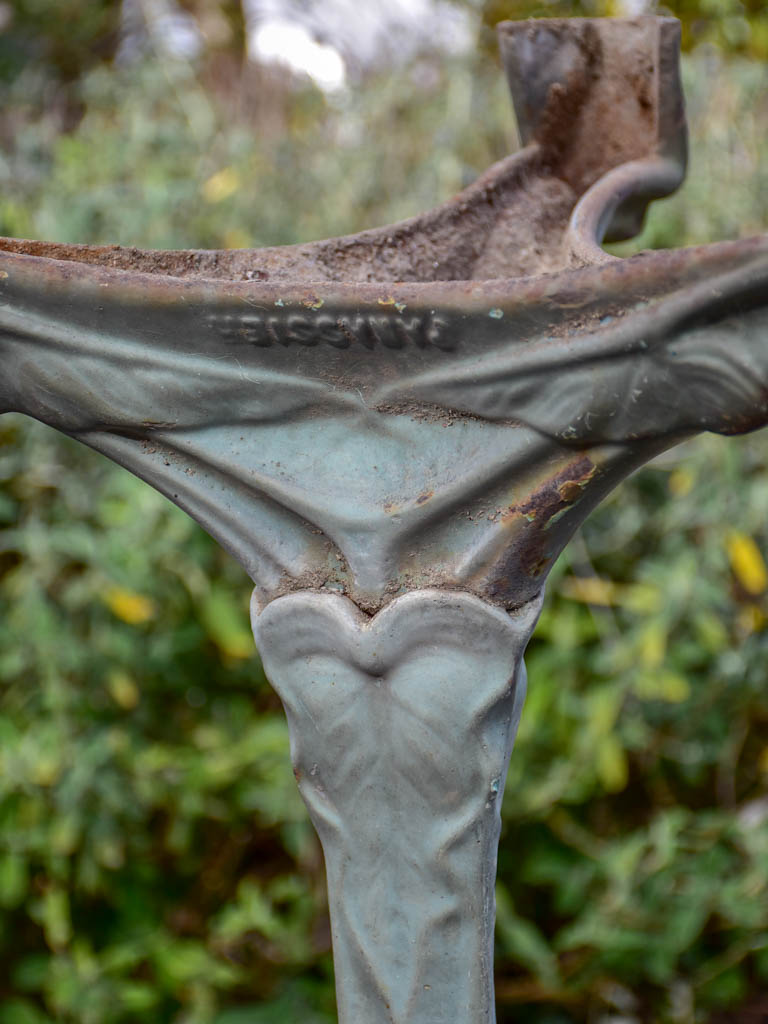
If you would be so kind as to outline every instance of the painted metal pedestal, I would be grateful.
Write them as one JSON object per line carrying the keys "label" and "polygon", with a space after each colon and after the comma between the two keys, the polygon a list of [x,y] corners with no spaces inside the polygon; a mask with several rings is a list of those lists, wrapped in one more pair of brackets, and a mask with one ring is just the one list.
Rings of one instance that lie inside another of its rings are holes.
{"label": "painted metal pedestal", "polygon": [[371,619],[342,596],[301,593],[280,598],[254,614],[254,631],[269,678],[273,680],[288,714],[295,774],[325,850],[340,1020],[347,1021],[477,1022],[493,1020],[493,946],[494,892],[500,808],[506,774],[525,689],[524,649],[539,613],[538,598],[511,615],[469,594],[424,589],[398,597]]}
{"label": "painted metal pedestal", "polygon": [[23,411],[86,443],[147,480],[192,515],[244,565],[254,580],[253,626],[266,669],[287,710],[296,777],[324,847],[328,875],[341,1024],[479,1024],[493,1021],[492,947],[499,806],[525,688],[524,649],[535,625],[549,568],[585,516],[621,480],[657,453],[702,430],[737,434],[768,423],[768,238],[614,260],[599,242],[635,233],[648,201],[677,187],[685,170],[685,127],[677,71],[677,22],[651,18],[626,21],[543,21],[501,25],[502,50],[526,148],[492,168],[458,198],[414,220],[354,236],[282,249],[162,253],[0,240],[0,411]]}

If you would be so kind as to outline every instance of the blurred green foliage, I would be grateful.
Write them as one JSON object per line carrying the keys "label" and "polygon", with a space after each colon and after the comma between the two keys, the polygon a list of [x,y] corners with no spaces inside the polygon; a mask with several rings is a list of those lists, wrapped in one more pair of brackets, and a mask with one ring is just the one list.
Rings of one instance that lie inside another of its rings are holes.
{"label": "blurred green foliage", "polygon": [[[38,424],[9,415],[0,428],[0,1024],[325,1024],[335,1019],[322,856],[291,778],[285,721],[251,646],[245,575],[186,516],[137,480]],[[623,486],[589,521],[552,573],[546,610],[529,651],[529,695],[505,796],[498,893],[499,1023],[652,1022],[698,1024],[721,1010],[733,1021],[768,988],[768,576],[761,552],[767,550],[768,467],[759,435],[743,439],[704,438],[664,457]],[[192,64],[153,58],[126,67],[114,66],[114,4],[67,4],[50,22],[51,0],[26,0],[0,40],[0,232],[13,235],[158,246],[230,246],[288,242],[352,230],[408,215],[452,193],[513,145],[512,119],[502,77],[488,57],[427,58],[329,98],[275,70],[245,66],[236,51]],[[620,251],[752,234],[768,224],[766,71],[758,62],[763,11],[725,0],[701,0],[686,24],[686,40],[706,40],[683,65],[693,131],[691,179],[680,195],[655,207],[642,237]],[[724,16],[746,19],[751,45],[729,43]],[[565,2],[537,4],[537,13],[579,13]],[[77,29],[55,46],[70,7]],[[532,13],[528,6],[506,4],[503,15]]]}

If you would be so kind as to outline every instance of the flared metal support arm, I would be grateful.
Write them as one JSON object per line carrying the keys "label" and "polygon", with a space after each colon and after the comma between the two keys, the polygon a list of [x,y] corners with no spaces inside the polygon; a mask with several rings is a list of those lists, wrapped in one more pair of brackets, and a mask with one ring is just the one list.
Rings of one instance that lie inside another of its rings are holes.
{"label": "flared metal support arm", "polygon": [[267,672],[287,709],[295,774],[326,853],[341,1024],[492,1024],[494,885],[500,802],[525,687],[523,654],[537,618],[549,569],[587,513],[628,474],[661,451],[702,430],[734,435],[768,423],[768,238],[615,259],[600,248],[601,239],[635,233],[648,201],[677,187],[685,171],[685,127],[677,66],[678,25],[670,18],[543,21],[501,25],[502,52],[526,148],[493,167],[456,199],[409,221],[352,236],[292,247],[231,252],[162,252],[0,239],[0,411],[19,410],[77,438],[148,481],[193,516],[239,560],[254,580],[253,626]]}

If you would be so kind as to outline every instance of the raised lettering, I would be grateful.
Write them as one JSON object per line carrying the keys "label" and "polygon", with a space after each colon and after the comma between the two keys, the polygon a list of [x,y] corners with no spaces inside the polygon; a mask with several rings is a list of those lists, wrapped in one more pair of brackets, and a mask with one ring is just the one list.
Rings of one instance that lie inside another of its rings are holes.
{"label": "raised lettering", "polygon": [[330,345],[335,348],[344,349],[349,347],[350,341],[339,322],[335,321],[331,316],[323,315],[316,319],[316,328],[320,342]]}
{"label": "raised lettering", "polygon": [[266,331],[262,316],[257,314],[243,316],[241,320],[242,326],[241,333],[244,339],[250,343],[259,347],[270,347],[272,343]]}
{"label": "raised lettering", "polygon": [[457,348],[454,338],[446,337],[444,333],[449,327],[448,323],[440,317],[432,317],[428,325],[426,332],[426,339],[432,345],[443,351],[453,351]]}
{"label": "raised lettering", "polygon": [[425,347],[427,343],[425,335],[423,317],[414,316],[407,318],[398,318],[393,321],[394,328],[406,344],[407,343],[412,344],[418,347]]}
{"label": "raised lettering", "polygon": [[286,316],[250,314],[210,314],[205,321],[224,338],[261,347],[301,345],[307,347],[326,345],[338,349],[361,346],[371,351],[378,345],[391,350],[400,350],[409,345],[421,348],[432,346],[446,352],[454,351],[458,345],[450,335],[448,322],[440,317],[430,315],[402,317],[374,314],[335,318],[327,313],[317,316],[294,314]]}
{"label": "raised lettering", "polygon": [[393,323],[392,318],[384,316],[370,316],[368,320],[369,325],[376,339],[385,347],[391,349],[402,349],[404,346],[404,341],[393,329]]}
{"label": "raised lettering", "polygon": [[273,344],[280,344],[287,347],[291,342],[283,338],[281,333],[282,329],[282,321],[277,317],[272,316],[266,319],[266,331]]}
{"label": "raised lettering", "polygon": [[300,344],[309,347],[317,346],[319,340],[317,332],[314,325],[306,316],[298,315],[288,317],[287,324],[286,336],[289,340],[293,340]]}
{"label": "raised lettering", "polygon": [[362,345],[370,350],[374,348],[377,341],[377,337],[369,322],[370,318],[359,315],[352,318],[348,323],[351,331],[357,343]]}

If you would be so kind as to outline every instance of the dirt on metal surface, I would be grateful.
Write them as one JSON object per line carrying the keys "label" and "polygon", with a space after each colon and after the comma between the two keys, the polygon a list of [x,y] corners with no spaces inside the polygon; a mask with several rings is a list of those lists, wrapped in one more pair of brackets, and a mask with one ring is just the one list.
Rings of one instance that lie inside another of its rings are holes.
{"label": "dirt on metal surface", "polygon": [[[203,250],[157,251],[112,246],[84,246],[0,238],[0,250],[133,272],[194,280],[303,283],[426,282],[507,279],[552,273],[569,267],[569,252],[564,243],[571,215],[579,199],[606,173],[626,163],[675,152],[684,165],[685,137],[679,85],[669,67],[676,60],[677,28],[673,19],[642,18],[634,19],[542,19],[520,23],[503,23],[499,28],[501,47],[526,149],[492,166],[470,187],[433,210],[400,223],[352,235],[299,245],[223,251]],[[640,201],[630,226],[612,232],[616,236],[637,229],[645,204]]]}

